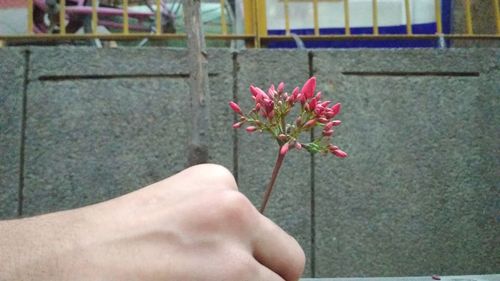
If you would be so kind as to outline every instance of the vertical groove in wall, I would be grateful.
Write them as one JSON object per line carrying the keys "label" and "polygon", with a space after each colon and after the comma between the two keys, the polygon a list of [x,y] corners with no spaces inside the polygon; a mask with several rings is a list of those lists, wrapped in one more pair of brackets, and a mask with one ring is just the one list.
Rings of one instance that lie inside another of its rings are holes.
{"label": "vertical groove in wall", "polygon": [[[238,75],[239,67],[238,60],[238,55],[237,51],[232,53],[233,67],[232,73],[233,79],[233,87],[232,91],[233,95],[233,101],[238,102]],[[233,130],[233,174],[236,181],[237,183],[238,181],[238,140],[239,142],[237,130]],[[236,114],[233,113],[233,119],[234,123],[238,122],[238,118]]]}
{"label": "vertical groove in wall", "polygon": [[28,77],[29,73],[30,50],[24,50],[24,67],[22,95],[22,106],[21,127],[20,146],[19,150],[20,156],[19,180],[18,197],[18,207],[17,214],[20,218],[23,214],[24,188],[24,179],[25,157],[26,119],[27,115],[27,90],[29,81]]}
{"label": "vertical groove in wall", "polygon": [[[310,183],[311,193],[310,197],[311,213],[311,247],[310,251],[311,255],[311,263],[310,261],[311,269],[311,277],[316,277],[315,249],[316,233],[315,207],[315,158],[314,154],[310,154],[310,178],[311,182]],[[313,62],[313,52],[309,52],[308,55],[309,75],[310,77],[314,75]],[[314,130],[311,130],[311,142],[314,138]]]}

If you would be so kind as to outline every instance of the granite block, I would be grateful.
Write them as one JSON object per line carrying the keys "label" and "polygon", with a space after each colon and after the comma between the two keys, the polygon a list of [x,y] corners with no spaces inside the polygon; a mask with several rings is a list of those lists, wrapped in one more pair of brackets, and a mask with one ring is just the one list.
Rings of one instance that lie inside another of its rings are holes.
{"label": "granite block", "polygon": [[[350,154],[349,158],[341,160],[331,157],[317,158],[315,167],[316,191],[316,277],[344,276],[416,276],[434,273],[449,274],[494,273],[498,270],[494,253],[498,240],[498,184],[498,119],[498,96],[499,82],[491,73],[499,62],[491,62],[491,58],[498,58],[498,52],[489,50],[491,56],[469,51],[437,53],[419,50],[372,53],[372,57],[347,51],[333,53],[315,52],[313,64],[325,96],[333,96],[335,100],[343,103],[342,126],[337,129],[334,142]],[[456,71],[482,71],[476,76],[439,75],[452,69]],[[361,72],[375,71],[380,72],[400,71],[402,75],[365,75]],[[429,75],[404,74],[404,72],[427,72],[431,68]],[[453,54],[468,58],[467,62],[453,59]],[[347,72],[360,72],[356,74],[344,75]],[[430,61],[437,62],[433,68]],[[352,61],[360,61],[359,66]]]}
{"label": "granite block", "polygon": [[162,179],[184,168],[188,116],[184,93],[189,92],[184,79],[152,79],[114,79],[47,81],[31,81],[28,90],[24,203],[24,214],[30,215],[83,206],[115,197]]}
{"label": "granite block", "polygon": [[92,77],[100,76],[121,75],[127,78],[150,76],[179,75],[188,76],[188,68],[187,51],[182,49],[150,48],[107,48],[79,47],[63,46],[65,47],[34,47],[30,49],[32,61],[30,67],[30,79],[49,79],[54,76],[59,77],[89,76]]}
{"label": "granite block", "polygon": [[233,99],[233,87],[234,83],[233,74],[233,55],[231,51],[227,49],[208,49],[208,56],[209,83],[210,97],[210,123],[211,129],[209,133],[210,139],[208,145],[210,162],[220,164],[234,171],[233,160],[233,130],[231,126],[233,120],[233,116],[232,112],[228,106],[228,102]]}
{"label": "granite block", "polygon": [[25,62],[24,53],[19,49],[0,48],[0,153],[0,219],[14,218],[18,212],[18,195],[20,186],[21,158],[20,154],[21,148],[23,95],[23,90],[25,67]]}
{"label": "granite block", "polygon": [[[437,73],[456,75],[472,75],[482,72],[486,72],[492,67],[494,59],[498,52],[496,48],[485,48],[478,51],[462,49],[359,49],[330,51],[326,49],[314,51],[316,61],[320,61],[324,57],[329,57],[328,71],[343,73],[350,76],[350,72],[363,72],[369,74],[389,74],[396,75],[404,73],[415,74],[421,75],[427,73],[431,75]],[[314,71],[319,71],[318,65],[313,65]],[[481,60],[484,64],[478,64],[476,60]]]}
{"label": "granite block", "polygon": [[[266,211],[266,215],[299,241],[307,256],[307,262],[305,276],[311,276],[310,264],[311,258],[311,175],[310,157],[307,152],[292,150],[287,154]],[[253,102],[249,89],[250,84],[260,87],[266,91],[271,83],[277,84],[282,81],[287,82],[286,91],[291,92],[295,86],[301,86],[308,79],[308,53],[303,51],[249,50],[238,53],[237,60],[238,64],[237,81],[237,100],[244,111],[250,111],[253,106]],[[243,128],[237,131],[238,171],[238,179],[240,190],[248,196],[256,206],[260,207],[263,194],[275,163],[278,151],[278,145],[267,135],[256,133],[249,135]]]}

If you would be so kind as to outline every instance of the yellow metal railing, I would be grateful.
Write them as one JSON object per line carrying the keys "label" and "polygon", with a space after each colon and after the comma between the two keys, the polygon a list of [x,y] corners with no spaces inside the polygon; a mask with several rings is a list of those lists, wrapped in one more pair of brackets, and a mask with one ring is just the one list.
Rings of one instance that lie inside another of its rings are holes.
{"label": "yellow metal railing", "polygon": [[[436,30],[434,34],[414,34],[412,24],[411,4],[409,0],[404,0],[404,5],[406,30],[406,34],[380,34],[379,14],[380,10],[378,0],[371,0],[372,16],[372,34],[352,34],[350,18],[349,0],[276,0],[272,2],[283,6],[284,22],[285,35],[268,35],[267,28],[261,28],[257,30],[255,41],[261,44],[273,41],[293,40],[291,34],[291,29],[292,21],[290,17],[290,5],[295,2],[310,3],[313,13],[313,35],[298,35],[298,37],[304,40],[345,40],[368,39],[375,40],[382,39],[438,39],[442,38],[446,39],[479,40],[500,40],[500,8],[499,0],[464,0],[465,18],[463,19],[465,24],[465,33],[443,33],[443,25],[441,0],[434,0],[434,10],[436,22]],[[318,6],[320,2],[329,2],[334,3],[343,2],[344,26],[345,30],[344,34],[321,34],[319,24],[319,10]],[[473,30],[472,4],[475,1],[490,1],[494,16],[494,20],[496,27],[496,33],[478,33]],[[265,0],[257,1],[257,8],[250,12],[259,12],[258,19],[266,18]],[[247,21],[255,20],[255,16],[245,13]],[[248,32],[255,31],[252,29],[247,29]],[[251,26],[251,23],[247,23],[246,26]]]}
{"label": "yellow metal railing", "polygon": [[[297,2],[310,3],[313,17],[311,24],[314,32],[310,35],[298,35],[303,40],[343,40],[370,39],[374,40],[383,39],[463,39],[476,40],[481,39],[500,40],[500,0],[461,0],[464,5],[464,33],[449,33],[443,34],[443,26],[441,0],[434,0],[436,25],[436,30],[434,34],[415,34],[412,29],[412,10],[410,0],[404,0],[404,6],[406,33],[402,34],[381,34],[379,16],[381,11],[380,0],[371,0],[372,16],[372,34],[353,34],[351,28],[349,0],[275,0],[271,3],[282,5],[284,21],[284,35],[268,35],[266,0],[243,0],[244,18],[244,32],[239,34],[234,33],[234,27],[230,33],[228,29],[228,13],[226,7],[229,0],[219,0],[220,8],[220,34],[206,34],[206,38],[210,40],[245,40],[248,46],[259,47],[273,41],[293,40],[291,27],[294,20],[290,13],[291,5]],[[33,8],[34,0],[27,0],[27,33],[17,35],[0,35],[0,46],[17,41],[43,41],[99,39],[106,40],[134,40],[146,38],[159,40],[182,39],[187,36],[182,33],[163,33],[162,28],[162,0],[149,0],[154,2],[154,32],[136,32],[132,31],[130,10],[131,0],[120,0],[122,13],[121,30],[114,30],[111,34],[98,32],[100,18],[99,9],[99,0],[90,0],[90,6],[91,30],[84,34],[76,34],[65,28],[68,17],[67,12],[69,7],[65,0],[58,0],[58,11],[55,17],[60,27],[58,33],[34,33]],[[321,34],[320,27],[320,4],[323,2],[341,3],[343,8],[345,34]],[[496,32],[487,34],[475,32],[472,5],[475,1],[490,1],[493,12],[495,28]]]}

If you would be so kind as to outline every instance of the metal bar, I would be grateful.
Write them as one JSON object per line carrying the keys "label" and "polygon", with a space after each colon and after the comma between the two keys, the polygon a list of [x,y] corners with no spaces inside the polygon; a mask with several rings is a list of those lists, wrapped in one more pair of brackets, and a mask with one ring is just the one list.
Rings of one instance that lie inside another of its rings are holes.
{"label": "metal bar", "polygon": [[27,32],[28,34],[32,34],[33,32],[33,0],[28,0],[27,13]]}
{"label": "metal bar", "polygon": [[123,0],[122,8],[123,10],[123,33],[125,34],[129,34],[129,28],[128,11],[128,0]]}
{"label": "metal bar", "polygon": [[92,33],[94,33],[94,35],[97,31],[97,20],[98,22],[97,13],[97,0],[92,0],[92,18],[91,16]]}
{"label": "metal bar", "polygon": [[350,30],[350,26],[349,9],[349,0],[344,0],[343,7],[344,5],[344,13],[345,29],[345,33],[346,35],[350,35],[351,34]]}
{"label": "metal bar", "polygon": [[[37,42],[67,40],[86,40],[95,38],[105,40],[135,40],[147,38],[153,40],[180,39],[186,38],[186,34],[175,34],[165,33],[158,35],[145,32],[140,33],[120,34],[121,33],[101,34],[103,33],[93,34],[89,33],[85,34],[77,34],[71,33],[62,35],[58,34],[43,34],[31,35],[27,34],[21,35],[0,35],[0,39],[7,43],[12,42]],[[378,35],[366,34],[347,35],[339,34],[337,35],[302,35],[298,36],[303,40],[348,40],[352,39],[357,40],[394,40],[407,39],[411,40],[432,39],[437,39],[441,37],[447,39],[470,40],[496,40],[500,41],[500,35],[494,34],[475,34],[471,35],[465,34],[445,34],[441,35],[433,34],[415,34],[411,35],[399,34],[382,34]],[[256,37],[253,35],[224,35],[219,34],[215,35],[205,35],[206,40],[252,40]],[[263,41],[292,41],[295,39],[291,36],[284,36],[261,36],[259,39]]]}
{"label": "metal bar", "polygon": [[254,39],[254,47],[259,48],[260,48],[260,35],[259,37],[260,31],[259,17],[258,13],[259,7],[259,3],[258,1],[254,1],[253,10],[253,14],[254,18],[253,19],[255,35],[256,35]]}
{"label": "metal bar", "polygon": [[259,43],[255,46],[259,48],[261,47],[261,42],[260,38],[263,36],[267,36],[267,28],[266,7],[266,0],[255,0],[256,4],[256,28],[257,26],[256,33],[256,39],[257,43]]}
{"label": "metal bar", "polygon": [[60,9],[59,14],[59,18],[60,34],[66,34],[65,21],[65,0],[61,0],[59,1]]}
{"label": "metal bar", "polygon": [[473,34],[472,16],[471,13],[471,4],[470,0],[465,0],[465,8],[466,22],[466,26],[467,34]]}
{"label": "metal bar", "polygon": [[493,0],[493,5],[495,12],[496,24],[497,30],[497,34],[500,34],[500,7],[499,0]]}
{"label": "metal bar", "polygon": [[286,35],[290,35],[290,28],[289,11],[289,5],[288,0],[284,0],[284,5],[285,23],[285,33]]}
{"label": "metal bar", "polygon": [[372,10],[373,28],[373,33],[374,35],[378,35],[379,34],[378,21],[378,9],[377,0],[372,0]]}
{"label": "metal bar", "polygon": [[155,22],[156,34],[161,34],[162,32],[162,27],[161,22],[162,20],[161,15],[161,11],[162,7],[161,4],[161,0],[156,0],[156,5],[155,18]]}
{"label": "metal bar", "polygon": [[220,11],[221,17],[221,26],[222,34],[227,34],[227,27],[225,15],[225,2],[224,0],[220,0],[221,12]]}
{"label": "metal bar", "polygon": [[435,9],[436,27],[436,34],[441,34],[443,33],[442,28],[441,9],[441,0],[435,0]]}
{"label": "metal bar", "polygon": [[320,34],[319,29],[319,23],[318,6],[318,0],[313,0],[313,8],[314,26],[314,33],[315,35],[319,35]]}
{"label": "metal bar", "polygon": [[405,0],[405,6],[406,24],[406,28],[407,34],[411,35],[412,33],[412,28],[411,13],[410,4],[409,0]]}

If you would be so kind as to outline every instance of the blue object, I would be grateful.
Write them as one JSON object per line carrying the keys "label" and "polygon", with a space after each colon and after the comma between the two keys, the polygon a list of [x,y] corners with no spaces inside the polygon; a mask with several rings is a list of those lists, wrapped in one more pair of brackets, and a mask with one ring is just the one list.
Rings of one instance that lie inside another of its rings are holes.
{"label": "blue object", "polygon": [[[304,41],[305,48],[429,48],[438,47],[438,40],[432,39],[424,39],[420,40],[412,39],[399,39],[395,40],[343,40],[321,41]],[[451,29],[451,0],[441,0],[441,5],[443,33],[449,34]],[[412,24],[412,30],[413,34],[436,34],[436,23],[426,23],[424,24]],[[406,34],[406,25],[399,25],[397,26],[379,26],[379,34]],[[277,41],[275,42],[270,42],[266,45],[270,48],[296,48],[295,42],[291,41]],[[341,35],[345,34],[345,28],[320,28],[320,35]],[[351,34],[373,34],[373,27],[350,27]],[[291,29],[290,32],[299,35],[314,35],[314,29],[309,28],[305,29]],[[285,30],[268,30],[268,35],[285,35]],[[448,47],[448,42],[445,43]]]}

